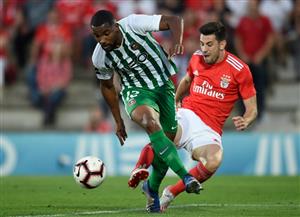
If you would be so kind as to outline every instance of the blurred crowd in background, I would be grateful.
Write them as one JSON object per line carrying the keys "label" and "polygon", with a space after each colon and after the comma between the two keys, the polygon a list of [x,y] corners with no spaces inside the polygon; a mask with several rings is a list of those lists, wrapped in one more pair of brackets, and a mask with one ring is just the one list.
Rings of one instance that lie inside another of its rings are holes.
{"label": "blurred crowd in background", "polygon": [[[42,111],[44,115],[43,122],[45,126],[55,124],[57,111],[66,96],[68,87],[75,78],[74,71],[79,68],[83,69],[80,73],[94,74],[91,62],[91,56],[96,43],[91,33],[89,24],[92,16],[95,12],[102,9],[109,10],[119,19],[134,13],[149,14],[174,14],[183,17],[185,22],[184,37],[185,54],[174,58],[180,71],[174,79],[176,85],[185,73],[189,59],[194,52],[199,49],[199,27],[203,24],[210,21],[220,21],[227,27],[227,50],[235,54],[250,66],[258,94],[259,120],[263,116],[265,108],[265,98],[268,91],[272,91],[272,83],[280,81],[280,73],[284,73],[284,70],[277,70],[284,68],[289,60],[293,61],[295,73],[294,79],[298,82],[300,81],[300,0],[0,0],[0,87],[12,86],[21,79],[26,81],[31,104]],[[83,129],[87,131],[108,132],[113,131],[113,124],[110,118],[108,110],[100,99],[99,105],[94,108],[87,108],[90,112],[90,120]],[[168,50],[171,36],[169,32],[158,32],[153,35]],[[97,84],[91,82],[90,86]]]}

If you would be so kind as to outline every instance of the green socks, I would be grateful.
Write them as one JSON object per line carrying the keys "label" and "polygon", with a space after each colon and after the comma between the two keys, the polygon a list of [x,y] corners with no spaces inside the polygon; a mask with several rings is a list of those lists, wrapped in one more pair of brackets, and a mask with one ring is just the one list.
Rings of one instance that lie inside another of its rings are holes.
{"label": "green socks", "polygon": [[160,158],[182,179],[188,173],[179,157],[175,146],[173,142],[166,136],[162,130],[161,130],[154,133],[149,136],[150,137],[151,145],[156,155]]}
{"label": "green socks", "polygon": [[154,191],[157,192],[159,191],[159,187],[168,170],[169,167],[168,166],[161,158],[155,155],[152,163],[152,171],[150,176],[148,180],[150,188]]}

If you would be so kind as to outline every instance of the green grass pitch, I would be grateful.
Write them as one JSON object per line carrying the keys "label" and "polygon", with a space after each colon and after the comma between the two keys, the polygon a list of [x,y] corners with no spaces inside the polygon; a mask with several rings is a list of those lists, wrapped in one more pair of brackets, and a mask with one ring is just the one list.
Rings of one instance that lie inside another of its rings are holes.
{"label": "green grass pitch", "polygon": [[[130,216],[138,217],[149,216],[144,209],[146,200],[139,188],[132,190],[127,187],[127,177],[107,177],[103,184],[98,188],[91,190],[83,189],[76,184],[72,177],[60,177],[56,176],[42,177],[37,176],[33,177],[11,176],[11,177],[0,177],[0,216],[38,217],[97,216]],[[273,217],[279,217],[300,216],[300,177],[263,177],[241,176],[216,176],[204,183],[204,189],[200,195],[193,195],[184,193],[177,197],[170,208],[165,213],[150,215],[153,216],[206,217],[235,217],[239,216],[248,217],[268,216]],[[178,180],[174,177],[167,177],[161,186],[163,187]]]}

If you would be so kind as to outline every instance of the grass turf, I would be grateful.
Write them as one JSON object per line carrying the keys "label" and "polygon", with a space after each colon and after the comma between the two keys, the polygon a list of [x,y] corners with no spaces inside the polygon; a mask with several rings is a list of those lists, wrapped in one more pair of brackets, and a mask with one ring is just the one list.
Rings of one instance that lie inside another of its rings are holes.
{"label": "grass turf", "polygon": [[[150,216],[144,210],[146,198],[141,194],[140,187],[135,190],[127,188],[127,177],[107,177],[103,185],[96,189],[90,190],[80,188],[74,181],[72,177],[60,177],[54,176],[50,177],[34,177],[13,176],[11,177],[0,177],[0,216],[33,216],[54,217],[61,216],[65,217],[70,216],[139,216]],[[204,184],[205,190],[199,195],[188,194],[184,193],[177,197],[170,208],[165,213],[159,214],[154,214],[154,216],[159,216],[218,217],[235,217],[239,216],[248,217],[268,216],[273,217],[279,217],[300,216],[300,177],[260,177],[238,176],[215,176]],[[177,178],[167,177],[163,182],[162,187],[175,182]]]}

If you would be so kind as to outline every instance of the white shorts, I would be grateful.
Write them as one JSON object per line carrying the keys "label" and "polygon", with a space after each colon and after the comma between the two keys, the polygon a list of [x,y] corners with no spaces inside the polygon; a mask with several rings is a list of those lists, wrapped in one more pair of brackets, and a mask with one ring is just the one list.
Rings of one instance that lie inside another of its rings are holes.
{"label": "white shorts", "polygon": [[178,122],[182,129],[182,134],[180,140],[178,145],[177,143],[177,148],[184,148],[191,154],[193,153],[192,152],[195,148],[203,146],[212,144],[216,144],[220,146],[222,150],[223,149],[222,145],[221,136],[215,131],[205,124],[193,111],[189,109],[179,108],[177,112],[177,116]]}

